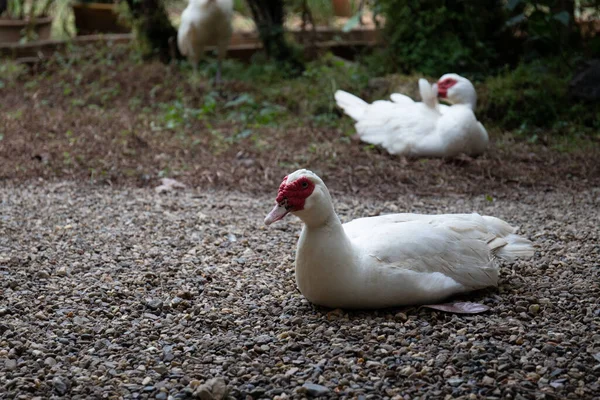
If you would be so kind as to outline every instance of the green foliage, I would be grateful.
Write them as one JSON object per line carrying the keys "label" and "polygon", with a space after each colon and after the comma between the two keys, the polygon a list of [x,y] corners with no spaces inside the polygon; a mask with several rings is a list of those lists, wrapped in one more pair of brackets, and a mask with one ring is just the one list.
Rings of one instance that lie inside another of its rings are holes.
{"label": "green foliage", "polygon": [[294,0],[286,2],[286,11],[288,14],[288,18],[292,16],[301,16],[304,9],[305,3],[316,25],[328,25],[334,16],[334,12],[331,0]]}
{"label": "green foliage", "polygon": [[111,4],[118,3],[118,0],[75,0],[79,3],[82,3],[87,4],[94,3]]}
{"label": "green foliage", "polygon": [[534,138],[536,128],[543,128],[550,129],[556,133],[566,134],[583,133],[597,131],[600,127],[600,110],[596,105],[570,101],[567,92],[568,83],[571,77],[570,73],[559,61],[551,62],[544,60],[519,65],[515,70],[508,70],[487,79],[478,89],[480,100],[477,111],[477,115],[488,124],[493,124],[508,130],[517,130],[529,138]]}
{"label": "green foliage", "polygon": [[30,19],[48,16],[49,12],[54,0],[45,0],[41,1],[37,0],[7,0],[5,12],[0,12],[0,17],[6,17],[12,19]]}
{"label": "green foliage", "polygon": [[575,2],[551,0],[509,0],[506,7],[511,14],[511,18],[506,21],[506,25],[521,34],[524,38],[523,57],[530,60],[542,56],[553,56],[560,55],[566,51],[574,50],[571,46],[577,47],[580,42],[579,32],[574,20]]}
{"label": "green foliage", "polygon": [[[409,0],[377,0],[379,9],[386,17],[385,37],[387,44],[377,62],[386,71],[398,71],[409,72],[414,70],[435,76],[451,71],[459,71],[464,74],[488,75],[502,69],[507,65],[514,66],[520,61],[528,61],[544,57],[561,57],[566,60],[583,50],[582,38],[574,18],[575,14],[591,18],[598,15],[599,0],[580,1],[570,0],[487,0],[474,2],[454,0],[426,0],[418,2]],[[592,36],[588,53],[593,53],[593,47],[599,44]]]}
{"label": "green foliage", "polygon": [[26,66],[20,64],[8,59],[3,59],[5,60],[0,60],[0,93],[5,86],[10,83],[14,83],[17,79],[26,74],[27,70]]}
{"label": "green foliage", "polygon": [[[325,55],[321,60],[309,63],[301,76],[291,79],[280,68],[279,62],[258,57],[250,65],[229,59],[223,62],[223,76],[235,77],[235,90],[228,90],[227,85],[218,92],[210,91],[203,93],[200,98],[190,93],[184,86],[198,87],[197,75],[188,82],[183,81],[168,90],[176,95],[175,99],[161,102],[144,112],[151,116],[150,126],[153,131],[171,131],[185,144],[195,146],[209,139],[210,147],[216,152],[224,151],[233,144],[248,139],[256,149],[261,149],[269,142],[264,132],[302,125],[337,128],[349,126],[352,122],[347,118],[341,118],[333,97],[334,91],[341,88],[359,93],[368,85],[368,75],[362,66],[339,59],[331,55]],[[207,80],[212,79],[213,60],[203,64],[202,73]],[[128,106],[138,109],[138,102],[131,99]]]}
{"label": "green foliage", "polygon": [[234,76],[239,80],[249,83],[253,86],[252,99],[257,103],[266,102],[272,104],[283,104],[292,114],[307,116],[317,123],[328,124],[338,120],[338,116],[333,93],[340,88],[358,93],[367,86],[370,75],[363,66],[338,58],[330,54],[326,54],[319,60],[307,63],[305,70],[300,76],[290,79],[288,74],[279,64],[257,56],[250,65],[228,60],[223,64],[223,76]]}
{"label": "green foliage", "polygon": [[429,75],[438,76],[449,71],[474,72],[482,72],[511,61],[515,46],[505,26],[507,13],[502,0],[489,0],[473,2],[445,0],[425,0],[421,1],[401,0],[378,0],[378,8],[386,18],[385,31],[386,46],[382,53],[379,62],[384,70],[408,72],[415,70]]}

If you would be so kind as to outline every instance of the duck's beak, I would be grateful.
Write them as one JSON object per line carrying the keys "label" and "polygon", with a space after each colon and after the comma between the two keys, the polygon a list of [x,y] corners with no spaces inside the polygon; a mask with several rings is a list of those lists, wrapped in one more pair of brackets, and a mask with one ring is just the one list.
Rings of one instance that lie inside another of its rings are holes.
{"label": "duck's beak", "polygon": [[274,208],[272,210],[266,217],[264,221],[265,225],[269,225],[284,218],[291,210],[288,210],[284,205],[276,204]]}

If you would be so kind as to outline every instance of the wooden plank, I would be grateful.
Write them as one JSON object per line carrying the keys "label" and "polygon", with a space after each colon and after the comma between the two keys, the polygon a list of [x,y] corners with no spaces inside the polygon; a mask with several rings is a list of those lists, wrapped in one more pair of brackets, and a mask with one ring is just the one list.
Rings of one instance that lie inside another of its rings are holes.
{"label": "wooden plank", "polygon": [[[34,59],[42,60],[49,57],[57,51],[63,51],[70,46],[80,46],[98,43],[128,43],[134,39],[134,34],[101,34],[95,35],[78,36],[69,40],[47,40],[23,44],[13,43],[0,45],[0,56],[17,59],[26,59],[29,64]],[[377,41],[378,32],[372,31],[352,31],[348,34],[330,29],[320,31],[313,46],[323,51],[330,49],[337,55],[351,53],[357,48],[362,48],[375,45]],[[253,54],[263,48],[257,35],[253,33],[243,33],[235,35],[228,50],[228,57],[243,60],[249,60]],[[309,55],[312,49],[311,37],[312,33],[308,31],[302,33],[297,31],[292,33],[298,42],[304,45],[306,51]],[[208,46],[207,51],[215,49]]]}
{"label": "wooden plank", "polygon": [[16,58],[34,57],[43,58],[48,57],[55,52],[61,50],[70,45],[83,45],[101,42],[124,43],[130,42],[133,38],[133,34],[106,34],[102,35],[95,35],[81,36],[68,40],[45,40],[22,44],[16,43],[0,44],[0,56]]}

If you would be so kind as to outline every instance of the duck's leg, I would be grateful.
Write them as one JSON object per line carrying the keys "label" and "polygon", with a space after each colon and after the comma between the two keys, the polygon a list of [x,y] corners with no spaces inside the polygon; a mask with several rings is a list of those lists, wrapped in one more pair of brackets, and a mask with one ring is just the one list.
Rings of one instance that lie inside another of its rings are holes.
{"label": "duck's leg", "polygon": [[217,69],[215,79],[215,84],[217,87],[221,85],[222,81],[221,74],[221,62],[220,57],[217,61]]}
{"label": "duck's leg", "polygon": [[421,306],[424,307],[446,312],[452,313],[463,314],[475,314],[484,312],[490,309],[487,305],[477,303],[469,302],[455,302],[451,303],[447,303],[428,305]]}
{"label": "duck's leg", "polygon": [[217,87],[221,85],[222,81],[221,74],[222,65],[222,61],[225,57],[227,52],[228,46],[231,37],[227,37],[220,40],[218,44],[217,53],[217,69],[215,79],[215,84]]}

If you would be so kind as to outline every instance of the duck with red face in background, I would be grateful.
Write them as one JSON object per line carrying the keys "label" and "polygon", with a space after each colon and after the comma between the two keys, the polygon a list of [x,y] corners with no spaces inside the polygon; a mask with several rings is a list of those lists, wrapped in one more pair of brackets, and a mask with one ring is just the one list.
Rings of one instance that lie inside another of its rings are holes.
{"label": "duck with red face in background", "polygon": [[[380,100],[370,104],[349,93],[339,90],[335,94],[336,103],[351,117],[357,121],[355,125],[358,135],[363,142],[383,146],[390,154],[420,157],[455,157],[462,153],[472,156],[481,155],[486,149],[489,141],[487,132],[481,123],[477,121],[474,112],[477,100],[475,88],[469,80],[457,74],[444,74],[436,84],[431,85],[424,79],[419,79],[419,86],[422,102],[415,102],[410,97],[397,93],[390,95],[391,101]],[[450,103],[450,106],[439,104],[438,98]]]}

